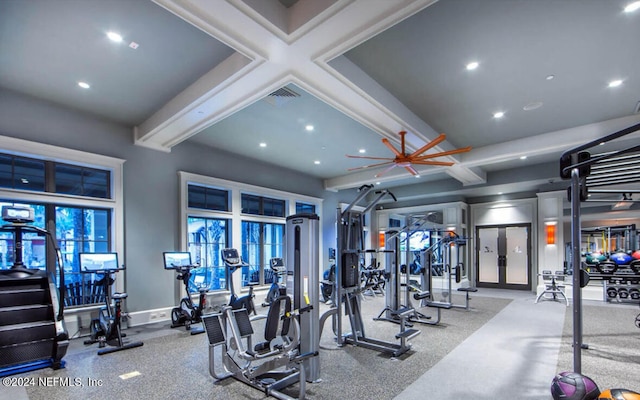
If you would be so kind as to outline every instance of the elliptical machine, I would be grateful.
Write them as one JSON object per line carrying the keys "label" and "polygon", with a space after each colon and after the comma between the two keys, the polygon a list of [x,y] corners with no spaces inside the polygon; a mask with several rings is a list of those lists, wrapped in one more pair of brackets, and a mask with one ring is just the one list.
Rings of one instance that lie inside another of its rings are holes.
{"label": "elliptical machine", "polygon": [[202,326],[198,328],[192,328],[192,324],[201,323],[203,311],[206,305],[206,297],[207,289],[205,285],[198,285],[199,298],[198,304],[194,304],[189,290],[189,283],[191,276],[191,270],[200,266],[192,263],[190,252],[163,252],[164,262],[164,268],[167,270],[175,270],[177,273],[176,279],[181,280],[184,284],[186,292],[186,296],[181,299],[178,307],[173,308],[171,312],[172,328],[183,326],[194,335],[204,333],[204,329]]}
{"label": "elliptical machine", "polygon": [[[111,287],[115,281],[115,277],[111,277],[117,272],[126,268],[124,266],[120,267],[118,263],[117,253],[80,253],[80,271],[83,273],[90,273],[103,274],[103,277],[98,282],[103,288],[105,302],[105,306],[99,310],[98,318],[92,320],[90,326],[90,339],[85,340],[84,344],[89,345],[97,342],[102,350],[98,350],[98,355],[102,355],[110,353],[142,346],[143,342],[139,341],[125,344],[122,339],[127,335],[121,332],[121,322],[123,315],[121,301],[128,297],[127,293],[114,293],[111,296]],[[113,346],[105,349],[106,345]]]}
{"label": "elliptical machine", "polygon": [[286,285],[283,285],[283,281],[281,278],[286,272],[286,268],[283,259],[280,257],[270,258],[270,266],[273,272],[274,278],[266,297],[265,302],[261,303],[263,307],[269,307],[278,297],[286,295]]}
{"label": "elliptical machine", "polygon": [[228,304],[233,310],[246,309],[249,315],[252,314],[257,315],[253,299],[255,296],[253,292],[253,288],[254,284],[249,284],[249,293],[244,296],[238,297],[235,291],[233,280],[233,273],[241,267],[249,266],[242,259],[239,254],[237,249],[233,248],[225,248],[221,250],[221,256],[225,264],[229,269],[229,287],[231,294],[230,299]]}

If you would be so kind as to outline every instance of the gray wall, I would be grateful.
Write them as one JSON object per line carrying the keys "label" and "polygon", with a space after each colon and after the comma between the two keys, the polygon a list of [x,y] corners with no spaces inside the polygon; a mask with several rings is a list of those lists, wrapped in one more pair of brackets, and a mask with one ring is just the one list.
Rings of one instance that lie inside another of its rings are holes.
{"label": "gray wall", "polygon": [[272,166],[242,157],[186,143],[179,144],[169,154],[133,145],[132,128],[78,111],[60,107],[44,101],[6,90],[0,89],[0,135],[12,137],[125,159],[124,170],[125,261],[127,268],[125,285],[129,296],[127,304],[129,311],[138,311],[171,306],[176,303],[175,292],[176,282],[174,274],[162,270],[161,255],[163,251],[179,249],[179,188],[177,171],[181,170],[203,175],[272,188],[326,199],[323,204],[324,247],[322,251],[326,258],[326,247],[335,246],[335,236],[331,237],[331,230],[335,223],[335,210],[339,196],[335,193],[324,191],[322,180],[289,170]]}

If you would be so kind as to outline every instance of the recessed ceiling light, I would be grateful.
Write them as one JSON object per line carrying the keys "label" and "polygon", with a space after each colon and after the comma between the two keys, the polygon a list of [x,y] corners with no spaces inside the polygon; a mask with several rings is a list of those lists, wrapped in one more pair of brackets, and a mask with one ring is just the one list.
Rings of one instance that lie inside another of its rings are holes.
{"label": "recessed ceiling light", "polygon": [[520,159],[523,160],[527,159],[527,156],[521,156]]}
{"label": "recessed ceiling light", "polygon": [[623,82],[624,81],[617,79],[619,80],[614,80],[609,82],[608,87],[612,88],[620,86]]}
{"label": "recessed ceiling light", "polygon": [[601,146],[606,144],[604,143],[606,142],[600,142],[599,145],[601,145]]}
{"label": "recessed ceiling light", "polygon": [[498,195],[502,195],[504,193],[502,192],[497,192]]}
{"label": "recessed ceiling light", "polygon": [[306,125],[305,128],[306,131],[312,131],[314,130],[314,126],[309,124],[310,125]]}
{"label": "recessed ceiling light", "polygon": [[420,175],[418,174],[414,176],[416,177],[414,178],[420,178]]}
{"label": "recessed ceiling light", "polygon": [[320,161],[319,160],[315,160],[314,163],[314,164],[319,165],[320,163]]}
{"label": "recessed ceiling light", "polygon": [[549,75],[548,75],[544,78],[547,80],[552,80],[556,77],[555,76],[551,74]]}
{"label": "recessed ceiling light", "polygon": [[543,104],[544,103],[538,101],[536,102],[532,102],[524,106],[523,109],[525,111],[529,111],[534,110],[541,107]]}
{"label": "recessed ceiling light", "polygon": [[374,184],[379,185],[382,183],[379,181]]}
{"label": "recessed ceiling light", "polygon": [[88,83],[81,81],[77,83],[81,88],[88,89],[90,88],[90,85]]}
{"label": "recessed ceiling light", "polygon": [[111,31],[107,32],[107,37],[112,41],[117,43],[122,42],[123,39],[121,35],[115,32]]}
{"label": "recessed ceiling light", "polygon": [[466,65],[466,69],[469,70],[475,70],[479,65],[479,63],[474,61],[475,62],[471,62]]}
{"label": "recessed ceiling light", "polygon": [[139,46],[139,44],[135,42],[134,43],[133,41],[129,43],[128,47],[130,47],[132,49],[136,50]]}
{"label": "recessed ceiling light", "polygon": [[629,13],[637,10],[640,9],[640,1],[636,1],[629,4],[624,8],[624,12]]}
{"label": "recessed ceiling light", "polygon": [[267,145],[265,142],[264,142],[259,143],[259,146],[263,148],[268,146]]}
{"label": "recessed ceiling light", "polygon": [[495,112],[493,115],[493,118],[498,119],[504,117],[505,113],[500,111],[499,112]]}
{"label": "recessed ceiling light", "polygon": [[359,153],[363,154],[366,153],[366,149],[359,149]]}

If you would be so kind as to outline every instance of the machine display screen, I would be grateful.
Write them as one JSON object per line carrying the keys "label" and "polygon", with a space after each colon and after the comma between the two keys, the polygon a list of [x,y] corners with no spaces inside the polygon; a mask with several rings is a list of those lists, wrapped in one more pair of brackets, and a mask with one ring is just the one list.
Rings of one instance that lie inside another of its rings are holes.
{"label": "machine display screen", "polygon": [[192,266],[191,256],[191,252],[163,252],[164,262],[164,269],[175,269],[184,266]]}
{"label": "machine display screen", "polygon": [[119,270],[124,270],[125,266],[120,266],[118,262],[118,257],[117,253],[79,253],[80,261],[80,271],[85,273],[100,272],[107,272]]}

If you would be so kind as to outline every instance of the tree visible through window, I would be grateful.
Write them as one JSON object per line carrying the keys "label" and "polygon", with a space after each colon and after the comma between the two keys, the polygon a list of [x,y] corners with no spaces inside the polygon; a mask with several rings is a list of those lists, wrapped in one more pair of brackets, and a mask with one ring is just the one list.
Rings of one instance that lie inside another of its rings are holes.
{"label": "tree visible through window", "polygon": [[227,269],[221,258],[220,250],[226,247],[228,242],[227,219],[222,219],[198,217],[188,217],[188,250],[191,254],[193,262],[199,264],[199,268],[192,270],[192,274],[189,286],[189,292],[197,292],[199,288],[194,282],[198,281],[203,283],[201,285],[209,290],[215,290],[226,289],[227,285]]}

